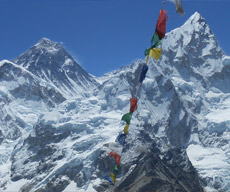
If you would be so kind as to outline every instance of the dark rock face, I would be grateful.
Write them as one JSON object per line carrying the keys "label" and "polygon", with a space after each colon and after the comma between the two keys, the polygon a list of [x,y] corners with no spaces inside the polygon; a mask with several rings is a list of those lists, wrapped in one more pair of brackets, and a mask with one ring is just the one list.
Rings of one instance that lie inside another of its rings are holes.
{"label": "dark rock face", "polygon": [[[156,138],[154,139],[145,131],[141,131],[138,138],[125,146],[122,155],[125,159],[133,153],[137,153],[137,156],[133,159],[129,159],[129,161],[124,163],[122,161],[119,170],[118,179],[114,187],[108,186],[108,182],[104,182],[95,189],[98,191],[106,191],[109,187],[108,191],[115,192],[160,192],[158,191],[167,192],[192,192],[194,191],[199,192],[203,192],[203,184],[200,179],[197,172],[189,160],[186,153],[185,149],[178,147],[172,147],[166,152],[162,153],[159,149],[163,141]],[[112,159],[105,157],[99,166],[101,173],[97,176],[101,177],[104,173],[104,166],[107,170],[111,170],[111,165]],[[137,151],[136,148],[140,148]]]}
{"label": "dark rock face", "polygon": [[[49,173],[53,168],[56,164],[56,160],[61,160],[65,155],[55,147],[55,144],[66,138],[70,134],[69,132],[59,133],[55,133],[55,129],[51,126],[46,126],[39,124],[36,128],[36,137],[31,136],[26,139],[21,147],[17,146],[15,147],[19,147],[18,152],[14,153],[11,158],[12,162],[11,171],[11,180],[16,181],[23,178],[29,180],[33,179],[34,175],[37,175],[41,173]],[[23,161],[23,165],[26,167],[33,167],[33,169],[29,170],[23,168],[16,162],[21,158]],[[24,151],[26,157],[29,153],[31,155],[26,158],[21,155],[20,151]]]}
{"label": "dark rock face", "polygon": [[174,151],[169,151],[163,159],[160,159],[159,156],[153,153],[151,154],[143,154],[143,156],[138,163],[131,173],[120,183],[120,182],[110,191],[119,192],[126,192],[124,191],[133,192],[156,192],[160,191],[165,192],[170,192],[174,191],[181,192],[192,192],[190,191],[204,192],[200,184],[199,178],[196,171],[193,167],[190,162],[186,165],[183,161],[185,157],[181,150],[176,150]]}

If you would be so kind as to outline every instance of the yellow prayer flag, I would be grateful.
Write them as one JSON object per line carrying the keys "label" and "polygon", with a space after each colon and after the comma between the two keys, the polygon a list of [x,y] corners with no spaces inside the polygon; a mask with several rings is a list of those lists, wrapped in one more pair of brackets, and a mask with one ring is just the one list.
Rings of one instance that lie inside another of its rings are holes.
{"label": "yellow prayer flag", "polygon": [[124,126],[124,134],[127,135],[128,133],[129,124],[126,124],[125,128]]}
{"label": "yellow prayer flag", "polygon": [[116,180],[116,175],[111,173],[110,176],[113,182],[114,185]]}
{"label": "yellow prayer flag", "polygon": [[158,60],[161,56],[161,49],[159,48],[154,48],[150,50],[149,55],[150,56],[154,58],[156,60]]}
{"label": "yellow prayer flag", "polygon": [[161,56],[161,49],[159,48],[152,48],[149,52],[149,53],[146,58],[146,63],[148,63],[149,56],[155,59],[156,60],[158,60]]}

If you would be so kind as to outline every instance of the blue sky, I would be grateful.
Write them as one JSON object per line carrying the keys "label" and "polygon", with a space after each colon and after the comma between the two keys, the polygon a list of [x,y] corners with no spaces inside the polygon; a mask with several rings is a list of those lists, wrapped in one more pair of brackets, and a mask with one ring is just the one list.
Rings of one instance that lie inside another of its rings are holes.
{"label": "blue sky", "polygon": [[[57,42],[62,43],[63,47],[90,73],[97,76],[101,76],[105,73],[131,63],[136,59],[144,58],[144,50],[150,46],[150,40],[154,32],[155,27],[162,1],[158,0],[0,0],[0,60],[5,59],[12,60],[27,50],[43,37],[45,37]],[[173,3],[166,1],[165,8],[168,12],[167,32],[182,25],[195,11],[199,12],[207,21],[216,37],[219,44],[227,55],[230,55],[230,0],[182,0],[185,12],[184,16],[175,13],[175,8]]]}

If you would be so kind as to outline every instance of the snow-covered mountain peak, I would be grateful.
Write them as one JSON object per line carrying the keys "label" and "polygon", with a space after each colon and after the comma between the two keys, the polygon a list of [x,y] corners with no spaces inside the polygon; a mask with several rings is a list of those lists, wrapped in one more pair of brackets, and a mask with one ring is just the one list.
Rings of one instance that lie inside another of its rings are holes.
{"label": "snow-covered mountain peak", "polygon": [[63,49],[61,45],[48,39],[49,38],[41,38],[43,39],[39,40],[37,44],[36,43],[34,47],[38,48],[39,49],[44,49],[49,52],[54,53],[58,52],[58,51]]}
{"label": "snow-covered mountain peak", "polygon": [[165,67],[159,64],[163,71],[167,71],[167,75],[181,76],[186,79],[191,78],[191,73],[199,74],[199,76],[208,76],[212,75],[216,71],[220,71],[222,66],[221,61],[224,54],[223,50],[219,46],[214,35],[211,30],[205,19],[196,11],[181,27],[177,28],[166,34],[166,36],[163,41],[162,46],[163,53],[160,62],[166,63]]}
{"label": "snow-covered mountain peak", "polygon": [[[188,34],[193,35],[194,33],[198,33],[203,35],[205,34],[209,36],[211,38],[215,38],[213,33],[212,33],[210,28],[205,19],[197,12],[195,12],[184,24],[184,25],[179,28],[179,29],[187,32]],[[195,36],[198,37],[198,35]]]}
{"label": "snow-covered mountain peak", "polygon": [[203,33],[204,31],[207,35],[207,32],[209,35],[213,35],[214,36],[212,33],[210,28],[205,19],[206,18],[204,18],[197,12],[195,12],[182,26],[174,30],[176,31],[180,30],[181,32],[182,30],[187,32],[187,35],[191,35],[195,32]]}
{"label": "snow-covered mountain peak", "polygon": [[194,24],[201,21],[201,20],[204,21],[206,20],[199,14],[201,13],[195,12],[194,14],[190,16],[190,17],[185,23],[185,24],[189,23]]}
{"label": "snow-covered mountain peak", "polygon": [[43,38],[39,40],[37,44],[35,46],[49,47],[52,46],[56,45],[57,43],[50,40],[50,39],[43,37]]}
{"label": "snow-covered mountain peak", "polygon": [[76,61],[61,45],[46,38],[42,38],[38,43],[33,46],[26,52],[19,56],[13,62],[25,68],[31,72],[35,75],[49,82],[54,84],[55,86],[60,88],[67,98],[70,92],[70,96],[90,90],[90,88],[94,88],[97,83],[94,77],[86,72]]}

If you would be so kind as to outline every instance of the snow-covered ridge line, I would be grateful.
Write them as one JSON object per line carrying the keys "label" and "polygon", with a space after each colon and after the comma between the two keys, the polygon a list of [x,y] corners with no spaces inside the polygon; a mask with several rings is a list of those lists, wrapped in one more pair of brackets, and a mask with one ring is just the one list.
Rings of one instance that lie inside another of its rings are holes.
{"label": "snow-covered ridge line", "polygon": [[61,93],[61,91],[52,83],[46,81],[33,74],[33,73],[29,71],[23,67],[12,62],[8,60],[4,60],[0,61],[0,67],[4,66],[4,64],[8,64],[6,63],[13,65],[14,67],[19,69],[28,74],[36,80],[40,82],[42,84],[40,85],[45,85],[53,88],[59,92]]}

